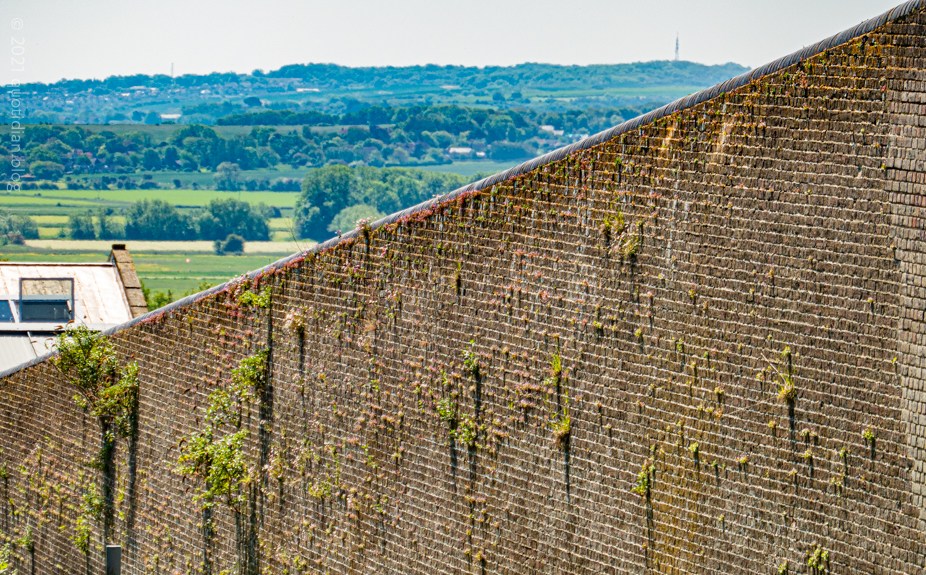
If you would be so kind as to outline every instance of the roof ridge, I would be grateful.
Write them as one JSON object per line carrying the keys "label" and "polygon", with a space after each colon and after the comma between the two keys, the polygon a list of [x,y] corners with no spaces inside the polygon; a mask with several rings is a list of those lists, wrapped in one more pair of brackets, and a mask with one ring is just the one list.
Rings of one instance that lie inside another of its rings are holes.
{"label": "roof ridge", "polygon": [[[783,57],[711,87],[674,101],[659,108],[567,146],[560,148],[511,168],[382,218],[371,224],[371,228],[375,229],[395,222],[410,215],[424,211],[437,204],[452,200],[463,194],[483,190],[499,183],[562,159],[576,152],[590,148],[679,111],[690,108],[748,84],[755,80],[778,71],[870,32],[926,6],[926,0],[909,0],[882,14],[864,21],[857,25]],[[189,305],[238,283],[244,278],[250,280],[272,270],[278,269],[300,258],[332,248],[345,241],[354,239],[360,235],[359,231],[353,230],[345,234],[317,244],[309,249],[296,253],[207,290],[194,294],[104,331],[105,335],[112,335],[142,322]],[[55,354],[51,351],[19,366],[0,372],[0,378],[44,361]]]}

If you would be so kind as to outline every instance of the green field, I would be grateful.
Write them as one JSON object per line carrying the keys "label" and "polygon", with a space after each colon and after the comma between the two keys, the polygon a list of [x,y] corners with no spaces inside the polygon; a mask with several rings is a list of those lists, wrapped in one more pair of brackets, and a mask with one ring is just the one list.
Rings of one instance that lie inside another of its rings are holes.
{"label": "green field", "polygon": [[[198,187],[212,187],[214,183],[214,172],[200,171],[164,171],[144,172],[140,171],[132,174],[117,174],[113,173],[72,176],[75,181],[86,183],[92,181],[99,180],[102,176],[117,177],[121,175],[128,175],[134,178],[144,175],[150,175],[152,180],[162,185],[173,186],[174,180],[180,180],[182,186],[191,188],[194,184]],[[311,168],[290,168],[286,166],[276,168],[267,168],[241,171],[242,179],[260,179],[273,180],[281,178],[289,178],[301,180]]]}
{"label": "green field", "polygon": [[[119,211],[134,202],[144,199],[161,199],[177,205],[184,211],[191,212],[207,204],[210,200],[231,197],[239,197],[238,193],[203,190],[106,190],[100,191],[74,190],[43,190],[39,191],[6,192],[0,193],[0,209],[27,214],[38,223],[39,240],[62,239],[66,236],[69,215],[101,207],[113,208],[115,214],[112,219],[124,224],[124,216],[119,215]],[[285,217],[270,219],[271,240],[277,242],[290,242],[295,239],[292,224],[292,207],[298,194],[294,192],[241,192],[240,198],[251,203],[263,202],[279,208]]]}
{"label": "green field", "polygon": [[293,237],[291,214],[298,192],[223,192],[211,190],[70,190],[61,189],[57,190],[29,190],[17,192],[0,192],[0,209],[27,214],[38,223],[40,239],[56,239],[62,237],[67,228],[69,215],[102,207],[112,208],[115,213],[113,219],[124,224],[124,218],[118,212],[135,201],[160,199],[176,205],[184,211],[192,211],[206,205],[213,199],[239,198],[250,203],[262,203],[279,208],[284,217],[270,219],[271,239],[275,241],[292,241]]}
{"label": "green field", "polygon": [[[286,254],[250,254],[238,256],[221,256],[199,252],[183,252],[155,253],[133,252],[132,255],[139,278],[144,282],[145,286],[153,291],[171,291],[175,299],[184,292],[195,288],[203,281],[218,284],[249,271],[255,270],[286,256]],[[2,246],[0,250],[0,258],[11,261],[34,262],[54,261],[59,262],[103,262],[108,256],[109,250],[48,250],[26,246]]]}
{"label": "green field", "polygon": [[97,201],[81,200],[77,199],[73,200],[59,196],[46,196],[40,195],[45,193],[52,194],[57,192],[53,190],[42,190],[42,192],[27,191],[21,192],[0,192],[0,207],[8,207],[11,209],[22,209],[29,206],[46,207],[93,207],[101,204]]}
{"label": "green field", "polygon": [[63,225],[67,223],[68,219],[66,216],[60,215],[39,215],[37,216],[33,216],[33,220],[35,220],[37,224],[42,225],[50,225],[54,226]]}
{"label": "green field", "polygon": [[237,198],[252,203],[262,203],[281,208],[293,208],[299,192],[269,192],[265,191],[247,192],[226,192],[211,190],[173,189],[125,190],[60,190],[26,190],[18,192],[0,192],[0,206],[7,204],[65,205],[86,205],[129,204],[137,201],[159,199],[181,207],[199,207],[207,205],[213,199]]}
{"label": "green field", "polygon": [[[134,174],[126,174],[136,178],[145,175],[150,175],[152,180],[162,185],[171,186],[175,180],[180,180],[182,187],[189,188],[195,185],[199,187],[212,187],[214,183],[214,173],[200,171],[194,172],[172,171],[164,171],[144,172],[140,171]],[[480,160],[478,161],[457,161],[450,164],[420,166],[421,170],[428,171],[459,174],[467,176],[480,172],[490,172],[495,173],[509,168],[520,163],[519,161],[507,162],[498,162],[490,160]],[[241,179],[272,180],[283,178],[302,180],[312,168],[292,168],[284,165],[273,168],[251,170],[240,171]],[[85,183],[97,180],[104,176],[117,177],[121,174],[99,174],[72,176],[73,180]],[[277,192],[249,192],[254,193],[276,194]],[[156,190],[134,190],[151,192]],[[278,192],[281,193],[296,193],[294,192]],[[228,194],[233,192],[218,192]]]}
{"label": "green field", "polygon": [[[148,288],[154,291],[170,291],[176,296],[196,287],[204,280],[212,284],[218,284],[249,271],[255,270],[280,259],[286,255],[262,255],[218,256],[210,254],[154,254],[141,253],[133,255],[138,275]],[[188,258],[191,263],[185,263]]]}
{"label": "green field", "polygon": [[[226,192],[207,189],[185,189],[112,190],[25,190],[17,192],[0,191],[0,208],[33,216],[42,229],[41,238],[57,237],[58,229],[67,226],[67,216],[78,211],[83,211],[101,206],[113,208],[116,213],[136,201],[159,199],[175,205],[182,209],[196,209],[206,205],[212,200],[232,197],[252,203],[261,203],[281,209],[285,221],[279,222],[271,219],[271,228],[278,231],[291,229],[290,217],[300,192],[241,191],[237,192]],[[519,162],[469,161],[460,161],[455,163],[428,167],[429,171],[458,174],[468,176],[499,173],[513,166]],[[154,172],[151,177],[159,183],[168,184],[175,179],[181,179],[186,187],[195,183],[204,187],[212,185],[214,174],[206,172]],[[244,177],[273,179],[283,177],[302,179],[308,169],[267,169],[241,172]],[[99,179],[102,174],[74,179]],[[275,234],[274,239],[290,239],[288,233],[285,237]]]}

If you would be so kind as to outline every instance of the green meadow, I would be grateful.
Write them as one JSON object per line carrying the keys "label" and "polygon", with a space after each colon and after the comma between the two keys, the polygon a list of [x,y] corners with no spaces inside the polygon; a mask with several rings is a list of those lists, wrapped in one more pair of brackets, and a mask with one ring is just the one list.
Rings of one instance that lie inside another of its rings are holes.
{"label": "green meadow", "polygon": [[228,192],[212,190],[193,189],[77,190],[59,189],[57,190],[26,190],[15,192],[0,192],[0,206],[8,204],[31,204],[44,206],[51,205],[88,205],[129,204],[137,201],[158,199],[182,207],[199,207],[204,206],[214,199],[236,198],[252,203],[263,203],[283,209],[293,207],[299,192],[242,191],[238,192]]}
{"label": "green meadow", "polygon": [[[252,270],[258,269],[289,255],[285,252],[275,254],[215,255],[207,252],[131,252],[139,278],[150,291],[170,291],[174,299],[189,290],[194,290],[203,282],[215,285]],[[0,246],[0,260],[23,262],[45,262],[49,261],[75,263],[96,262],[105,261],[109,253],[107,249],[91,250],[84,249],[64,250],[53,250],[22,246]]]}
{"label": "green meadow", "polygon": [[25,190],[17,192],[0,192],[0,209],[29,215],[38,223],[40,239],[62,238],[70,215],[103,207],[112,209],[114,220],[124,223],[119,211],[137,201],[159,199],[178,206],[182,210],[196,210],[213,200],[234,197],[254,204],[261,203],[280,209],[282,217],[270,219],[272,239],[276,241],[287,241],[293,239],[291,211],[298,196],[298,192],[224,192],[212,190],[155,189],[145,190],[76,190],[59,189],[55,190]]}

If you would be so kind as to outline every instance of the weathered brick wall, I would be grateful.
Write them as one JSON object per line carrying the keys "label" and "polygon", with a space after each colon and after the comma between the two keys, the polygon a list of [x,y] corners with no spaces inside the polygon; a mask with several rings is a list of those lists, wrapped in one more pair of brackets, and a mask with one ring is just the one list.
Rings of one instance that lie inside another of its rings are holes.
{"label": "weathered brick wall", "polygon": [[892,214],[892,244],[899,269],[899,304],[897,326],[899,373],[902,382],[903,414],[907,425],[909,456],[912,464],[911,478],[912,503],[920,511],[920,532],[926,532],[926,314],[926,223],[923,219],[926,208],[926,163],[926,72],[923,68],[923,55],[926,42],[921,25],[915,34],[908,35],[898,45],[896,68],[888,79],[891,95],[888,120],[890,124],[889,153],[886,162]]}
{"label": "weathered brick wall", "polygon": [[[825,548],[832,573],[919,573],[926,567],[924,330],[923,165],[925,12],[917,11],[861,38],[584,151],[349,240],[114,335],[123,362],[138,361],[141,385],[134,498],[126,441],[118,442],[118,542],[125,543],[127,573],[199,573],[207,556],[213,572],[244,570],[242,556],[263,573],[773,573],[787,560],[791,573],[808,571],[807,552]],[[83,491],[100,473],[85,464],[99,449],[99,427],[74,406],[67,384],[45,363],[17,372],[0,384],[1,533],[14,540],[21,572],[74,573],[100,567],[100,527],[94,523],[93,552],[85,558],[70,540]],[[183,437],[202,427],[209,394],[226,383],[240,359],[269,347],[271,383],[245,410],[246,458],[254,474],[239,514],[220,504],[213,509],[217,535],[205,544],[200,482],[174,473]],[[786,371],[783,348],[791,349],[796,395],[793,402],[779,400],[776,370]],[[268,309],[238,303],[241,291],[269,288],[273,295]],[[649,497],[631,491],[643,464],[652,467]],[[285,317],[296,309],[309,317],[303,335],[287,327]],[[603,229],[620,212],[628,225],[623,234]],[[450,405],[457,411],[450,424],[438,412]],[[473,350],[479,374],[464,360]]]}

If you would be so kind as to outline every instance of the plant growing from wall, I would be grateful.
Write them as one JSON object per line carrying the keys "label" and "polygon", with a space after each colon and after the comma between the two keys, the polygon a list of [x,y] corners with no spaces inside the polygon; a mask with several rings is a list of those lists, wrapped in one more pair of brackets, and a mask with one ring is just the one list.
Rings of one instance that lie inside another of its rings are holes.
{"label": "plant growing from wall", "polygon": [[814,543],[808,551],[807,554],[807,564],[812,573],[819,573],[821,574],[827,572],[829,567],[829,555],[827,550],[823,548],[818,544]]}
{"label": "plant growing from wall", "polygon": [[693,395],[694,386],[695,388],[698,384],[699,373],[697,359],[693,358],[690,364],[692,378],[686,381],[689,389],[689,395]]}
{"label": "plant growing from wall", "polygon": [[619,208],[617,212],[618,213],[606,215],[602,221],[601,227],[601,231],[605,241],[606,245],[610,242],[611,238],[622,235],[627,227],[624,216],[621,210]]}
{"label": "plant growing from wall", "polygon": [[[113,344],[110,339],[83,326],[67,329],[57,337],[56,345],[57,353],[51,362],[79,392],[73,397],[77,405],[97,418],[101,432],[101,448],[92,465],[102,471],[101,499],[103,504],[100,513],[89,515],[103,523],[103,544],[111,540],[115,511],[115,450],[117,437],[130,437],[137,432],[138,386],[137,365],[133,363],[120,369]],[[85,545],[79,542],[77,547],[89,552],[89,538]]]}
{"label": "plant growing from wall", "polygon": [[558,352],[550,355],[549,364],[549,374],[542,383],[549,391],[546,395],[555,395],[557,404],[555,408],[551,407],[545,395],[544,401],[548,406],[550,413],[548,422],[551,429],[554,433],[556,448],[563,449],[567,448],[571,432],[571,419],[569,409],[569,403],[568,390],[564,389],[564,384],[562,360]]}
{"label": "plant growing from wall", "polygon": [[460,418],[455,430],[452,431],[453,436],[463,445],[470,447],[474,447],[476,442],[478,427],[474,418],[468,414],[463,414]]}
{"label": "plant growing from wall", "polygon": [[103,520],[105,509],[105,504],[102,495],[96,486],[91,484],[87,487],[82,495],[78,514],[75,522],[74,531],[71,539],[77,548],[87,555],[90,551],[91,538],[93,529],[93,524]]}
{"label": "plant growing from wall", "polygon": [[284,319],[284,327],[290,332],[299,337],[304,337],[309,313],[307,309],[302,307],[297,307],[289,312]]}
{"label": "plant growing from wall", "polygon": [[876,439],[874,431],[870,428],[867,428],[862,432],[862,436],[866,444],[870,447],[871,457],[875,457],[875,441]]}
{"label": "plant growing from wall", "polygon": [[271,287],[267,285],[264,289],[257,293],[247,290],[241,292],[237,295],[236,300],[238,304],[244,306],[264,309],[269,307],[271,302],[272,296]]}
{"label": "plant growing from wall", "polygon": [[[212,507],[218,499],[237,510],[244,499],[244,494],[241,488],[248,478],[249,470],[242,451],[242,444],[248,433],[246,429],[216,437],[217,419],[212,419],[210,427],[187,436],[181,450],[176,471],[184,475],[195,475],[204,479],[207,489],[193,498],[197,501],[203,500],[203,507]],[[215,407],[214,402],[209,411]]]}
{"label": "plant growing from wall", "polygon": [[371,221],[368,219],[358,219],[355,224],[355,229],[360,232],[360,233],[367,243],[369,243],[371,238],[372,230]]}
{"label": "plant growing from wall", "polygon": [[564,449],[567,447],[571,433],[571,418],[569,413],[568,396],[568,392],[564,392],[564,403],[562,409],[557,412],[550,420],[550,426],[554,433],[555,441],[557,448]]}
{"label": "plant growing from wall", "polygon": [[475,341],[471,339],[469,347],[463,350],[464,368],[473,378],[479,378],[481,367],[478,358],[474,349],[475,345]]}
{"label": "plant growing from wall", "polygon": [[830,484],[833,485],[836,495],[842,495],[844,486],[843,479],[846,476],[833,475],[830,480]]}
{"label": "plant growing from wall", "polygon": [[242,452],[243,442],[249,431],[242,428],[242,418],[244,409],[266,383],[266,373],[268,350],[264,349],[240,361],[238,367],[232,371],[232,378],[229,384],[214,391],[209,397],[209,402],[204,420],[205,428],[194,431],[183,438],[175,471],[183,475],[201,477],[205,482],[207,489],[194,497],[196,501],[202,500],[205,507],[211,507],[219,500],[236,510],[244,499],[243,485],[248,481],[250,473]]}
{"label": "plant growing from wall", "polygon": [[769,369],[775,372],[778,378],[777,395],[779,399],[792,407],[797,395],[797,390],[794,379],[792,358],[792,354],[789,347],[785,347],[781,354],[782,359],[785,364],[783,367],[784,373],[767,360]]}
{"label": "plant growing from wall", "polygon": [[[14,546],[23,548],[31,557],[31,562],[34,572],[35,558],[35,541],[33,535],[31,526],[26,526],[24,531],[22,531],[20,536],[13,540]],[[15,575],[14,571],[11,575]],[[0,573],[4,573],[1,570]]]}
{"label": "plant growing from wall", "polygon": [[335,488],[340,487],[340,461],[337,448],[332,445],[326,445],[324,448],[328,453],[331,459],[330,462],[325,463],[325,468],[333,471],[326,472],[324,479],[315,478],[314,482],[307,489],[309,495],[319,500],[323,500],[331,495]]}
{"label": "plant growing from wall", "polygon": [[[244,443],[249,431],[243,428],[243,415],[251,400],[257,398],[267,384],[269,349],[263,349],[240,361],[238,367],[233,370],[231,380],[226,386],[216,389],[210,396],[204,419],[204,427],[188,434],[180,442],[180,452],[175,469],[176,473],[202,479],[206,488],[192,499],[201,503],[204,512],[203,533],[207,548],[211,546],[214,531],[212,523],[212,509],[216,503],[223,503],[235,513],[237,525],[247,498],[246,485],[250,483],[256,471],[249,466],[244,453]],[[211,565],[207,565],[205,571],[211,570]]]}
{"label": "plant growing from wall", "polygon": [[637,479],[631,490],[647,500],[650,498],[653,479],[655,471],[654,459],[650,458],[643,463],[640,470],[637,475]]}
{"label": "plant growing from wall", "polygon": [[7,575],[17,575],[17,571],[13,569],[13,552],[11,543],[6,543],[0,550],[0,573]]}
{"label": "plant growing from wall", "polygon": [[693,442],[688,446],[688,451],[692,454],[693,458],[696,462],[699,462],[699,456],[700,452],[698,442]]}
{"label": "plant growing from wall", "polygon": [[435,402],[435,408],[441,420],[445,422],[452,431],[456,426],[456,411],[452,400],[449,398],[443,398]]}
{"label": "plant growing from wall", "polygon": [[550,370],[550,374],[546,381],[558,385],[561,380],[563,371],[562,364],[562,360],[558,353],[555,353],[551,355],[549,362]]}
{"label": "plant growing from wall", "polygon": [[642,244],[643,226],[642,222],[638,222],[636,232],[632,233],[625,232],[621,237],[619,243],[619,248],[623,258],[628,260],[635,258]]}
{"label": "plant growing from wall", "polygon": [[454,278],[454,282],[455,290],[458,297],[462,294],[462,261],[458,261]]}

